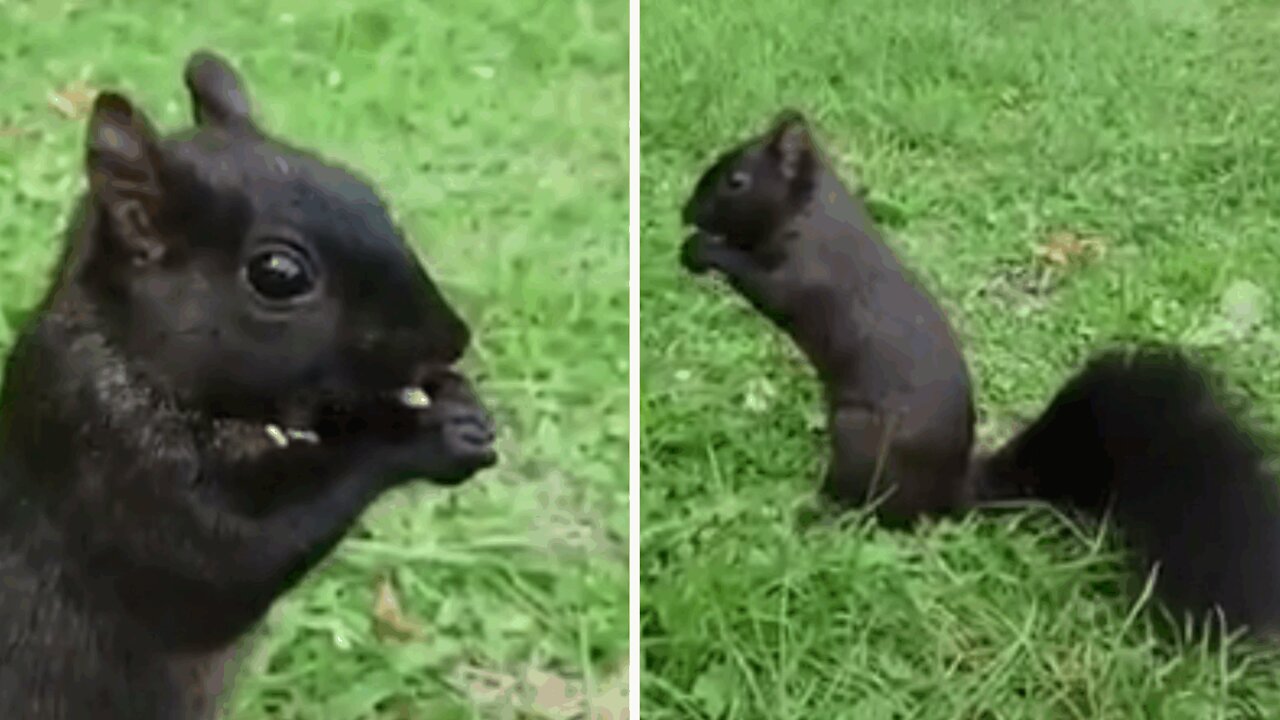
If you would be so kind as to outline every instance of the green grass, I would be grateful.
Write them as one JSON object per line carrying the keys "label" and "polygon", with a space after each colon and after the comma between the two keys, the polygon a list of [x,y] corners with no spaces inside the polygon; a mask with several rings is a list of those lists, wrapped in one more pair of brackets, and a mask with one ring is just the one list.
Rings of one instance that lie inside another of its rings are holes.
{"label": "green grass", "polygon": [[[706,719],[1273,718],[1280,701],[1275,655],[1239,645],[1222,652],[1161,641],[1159,617],[1137,599],[1110,544],[1073,534],[1042,511],[945,523],[910,534],[883,532],[865,524],[798,532],[795,511],[811,497],[826,456],[814,379],[787,342],[718,282],[690,279],[677,266],[678,207],[715,152],[762,127],[785,104],[810,113],[847,178],[864,178],[876,199],[897,210],[889,241],[939,295],[961,333],[975,376],[984,440],[1002,437],[1016,420],[1033,414],[1087,353],[1114,342],[1144,337],[1193,344],[1217,362],[1271,432],[1280,428],[1280,345],[1274,304],[1280,269],[1280,56],[1274,52],[1280,6],[1263,0],[1077,0],[1071,2],[892,0],[806,2],[649,0],[643,4],[641,40],[642,703],[645,720]],[[1062,271],[1036,260],[1034,249],[1059,232],[1100,239],[1102,258]]]}
{"label": "green grass", "polygon": [[[189,113],[179,74],[188,51],[206,45],[227,54],[244,73],[265,126],[284,138],[353,165],[376,181],[417,242],[437,278],[477,331],[470,362],[501,421],[504,464],[458,492],[404,491],[378,504],[328,565],[275,607],[233,700],[234,718],[565,718],[593,703],[602,711],[620,707],[627,653],[627,121],[626,6],[616,0],[545,3],[523,0],[307,2],[300,0],[197,2],[0,2],[0,347],[6,347],[43,289],[73,197],[81,186],[83,123],[51,110],[47,95],[77,81],[125,90],[166,130],[188,123]],[[381,640],[373,616],[375,586],[385,576],[422,635],[414,641]]]}

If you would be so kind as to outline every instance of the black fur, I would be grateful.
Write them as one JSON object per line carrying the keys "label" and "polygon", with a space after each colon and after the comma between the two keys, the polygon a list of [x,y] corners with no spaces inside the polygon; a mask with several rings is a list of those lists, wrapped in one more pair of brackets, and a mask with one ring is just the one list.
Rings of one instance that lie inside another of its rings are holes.
{"label": "black fur", "polygon": [[[435,287],[367,183],[341,168],[273,139],[253,122],[247,93],[231,67],[211,53],[193,54],[185,71],[197,126],[162,139],[140,111],[114,92],[98,96],[89,123],[86,157],[89,190],[79,204],[52,288],[16,344],[7,363],[0,413],[0,717],[36,720],[181,720],[212,717],[227,659],[272,603],[326,556],[370,502],[396,484],[421,477],[444,483],[460,483],[494,462],[492,422],[465,378],[452,367],[468,347],[470,330]],[[396,399],[406,386],[426,391],[430,406]]]}
{"label": "black fur", "polygon": [[825,390],[832,453],[823,494],[845,506],[876,500],[879,519],[890,525],[908,524],[923,515],[947,514],[968,507],[971,501],[958,477],[964,477],[973,441],[974,414],[969,373],[957,341],[941,309],[882,241],[860,195],[849,193],[816,146],[803,116],[786,110],[767,132],[726,152],[703,174],[684,210],[683,221],[697,229],[680,251],[683,265],[694,274],[717,269],[735,289],[790,336],[814,364]]}
{"label": "black fur", "polygon": [[1111,351],[1097,355],[1054,396],[1041,416],[991,457],[975,465],[975,474],[984,499],[1029,497],[1043,499],[1096,518],[1108,514],[1131,549],[1143,576],[1156,567],[1156,595],[1176,614],[1190,613],[1198,620],[1219,609],[1229,629],[1246,628],[1263,635],[1280,630],[1280,485],[1265,466],[1266,456],[1238,418],[1217,400],[1209,374],[1177,349],[1154,346],[1131,351]]}

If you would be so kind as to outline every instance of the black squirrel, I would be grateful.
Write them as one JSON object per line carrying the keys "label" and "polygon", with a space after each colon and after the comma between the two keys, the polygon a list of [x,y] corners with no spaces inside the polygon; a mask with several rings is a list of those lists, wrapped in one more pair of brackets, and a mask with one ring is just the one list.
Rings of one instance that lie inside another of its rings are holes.
{"label": "black squirrel", "polygon": [[716,269],[758,310],[789,334],[815,367],[824,388],[831,452],[822,494],[844,507],[875,500],[878,519],[890,525],[908,525],[922,516],[952,513],[972,504],[955,478],[964,474],[973,442],[975,418],[969,372],[958,342],[943,311],[880,238],[860,192],[851,194],[822,155],[803,115],[788,109],[763,133],[722,154],[701,177],[683,210],[683,222],[696,228],[681,249],[682,264],[694,274]]}
{"label": "black squirrel", "polygon": [[874,501],[877,485],[890,493],[876,509],[885,524],[908,524],[923,516],[952,515],[1017,499],[1041,499],[1090,518],[1112,517],[1144,574],[1156,567],[1155,591],[1169,609],[1199,616],[1220,609],[1227,628],[1246,627],[1264,635],[1280,630],[1280,486],[1263,465],[1265,455],[1241,420],[1217,401],[1209,371],[1178,348],[1154,345],[1098,352],[1054,397],[1039,417],[994,453],[973,453],[973,409],[969,376],[946,318],[878,238],[861,196],[848,193],[818,149],[802,114],[788,109],[764,133],[721,155],[700,178],[682,216],[695,230],[681,248],[681,263],[694,274],[716,269],[761,312],[791,335],[817,368],[829,407],[832,457],[823,491],[847,505]]}
{"label": "black squirrel", "polygon": [[454,367],[470,344],[471,329],[447,302],[402,237],[375,191],[357,175],[273,138],[255,123],[243,83],[225,60],[201,50],[188,59],[184,77],[194,108],[194,127],[161,138],[143,113],[118,93],[102,92],[94,100],[86,141],[87,191],[78,203],[50,289],[17,341],[7,362],[0,408],[0,717],[33,720],[211,719],[236,646],[272,604],[330,552],[365,508],[384,491],[415,478],[456,485],[496,462],[493,422],[466,377]]}

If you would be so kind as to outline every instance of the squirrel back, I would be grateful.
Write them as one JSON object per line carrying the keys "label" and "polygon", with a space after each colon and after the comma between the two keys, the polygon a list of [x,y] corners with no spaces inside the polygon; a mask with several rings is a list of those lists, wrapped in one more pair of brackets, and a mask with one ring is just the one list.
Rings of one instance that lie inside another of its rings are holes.
{"label": "squirrel back", "polygon": [[188,60],[184,78],[194,107],[194,127],[163,137],[125,97],[106,91],[96,98],[88,125],[85,159],[88,190],[78,204],[50,290],[22,331],[8,359],[0,399],[0,609],[0,716],[41,720],[181,720],[210,717],[229,658],[271,605],[329,553],[367,505],[389,488],[420,477],[448,485],[462,482],[495,462],[492,421],[466,378],[453,367],[470,344],[470,329],[438,290],[369,184],[351,172],[273,138],[255,123],[244,84],[224,59],[198,51]]}

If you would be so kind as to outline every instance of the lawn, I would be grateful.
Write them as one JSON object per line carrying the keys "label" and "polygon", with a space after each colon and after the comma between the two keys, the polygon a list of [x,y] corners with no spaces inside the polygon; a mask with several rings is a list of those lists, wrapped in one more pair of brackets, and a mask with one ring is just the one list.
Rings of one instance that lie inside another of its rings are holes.
{"label": "lawn", "polygon": [[1264,0],[1076,0],[1072,2],[901,0],[778,2],[774,0],[647,0],[642,7],[641,60],[641,450],[642,706],[645,720],[794,719],[1273,718],[1280,701],[1276,654],[1241,643],[1219,650],[1161,640],[1162,618],[1127,590],[1122,564],[1104,536],[1073,532],[1044,510],[942,523],[909,534],[886,532],[853,518],[847,527],[797,528],[796,513],[812,497],[826,454],[816,383],[789,343],[716,280],[694,280],[678,268],[679,207],[707,162],[726,145],[761,129],[783,105],[806,110],[847,179],[862,178],[885,217],[889,241],[939,296],[962,336],[975,377],[982,441],[990,445],[1034,413],[1090,351],[1139,337],[1183,342],[1213,359],[1268,432],[1280,431],[1280,320],[1275,307],[1280,266],[1280,56],[1274,52],[1280,6]]}
{"label": "lawn", "polygon": [[190,122],[180,72],[188,51],[206,45],[230,56],[246,77],[264,125],[289,141],[320,150],[373,178],[414,238],[434,275],[477,332],[468,362],[501,422],[502,466],[456,492],[415,488],[379,502],[326,566],[274,608],[233,700],[233,719],[536,718],[621,717],[627,666],[627,7],[617,0],[542,3],[529,0],[306,2],[14,2],[0,2],[0,347],[7,347],[45,286],[63,222],[82,181],[83,111],[91,90],[107,86],[129,92],[165,130]]}

